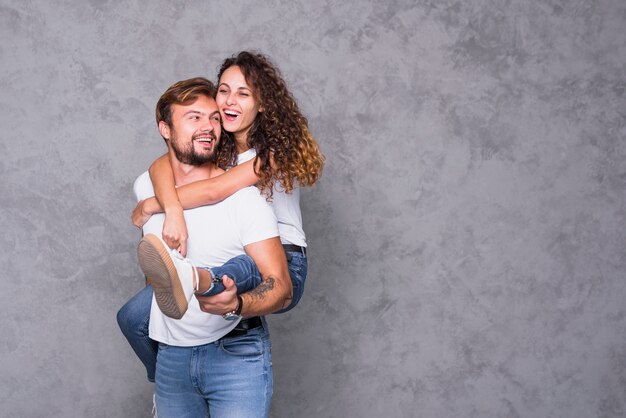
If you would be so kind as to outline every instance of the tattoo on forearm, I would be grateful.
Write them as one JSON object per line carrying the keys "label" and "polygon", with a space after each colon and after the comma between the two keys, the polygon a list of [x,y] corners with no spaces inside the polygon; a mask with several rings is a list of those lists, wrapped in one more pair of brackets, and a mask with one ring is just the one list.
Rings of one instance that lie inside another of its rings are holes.
{"label": "tattoo on forearm", "polygon": [[274,289],[276,279],[272,276],[268,276],[266,280],[265,280],[255,288],[246,293],[251,297],[255,299],[260,300],[265,299],[266,294]]}

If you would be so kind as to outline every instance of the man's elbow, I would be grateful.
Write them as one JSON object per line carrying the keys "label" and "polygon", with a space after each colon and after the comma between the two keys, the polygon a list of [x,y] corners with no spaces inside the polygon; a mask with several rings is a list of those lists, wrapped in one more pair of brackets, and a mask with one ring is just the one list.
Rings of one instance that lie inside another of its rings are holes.
{"label": "man's elbow", "polygon": [[270,287],[273,294],[273,311],[279,310],[283,308],[285,304],[289,304],[293,296],[293,288],[289,276],[285,274],[269,274],[264,284],[269,287]]}

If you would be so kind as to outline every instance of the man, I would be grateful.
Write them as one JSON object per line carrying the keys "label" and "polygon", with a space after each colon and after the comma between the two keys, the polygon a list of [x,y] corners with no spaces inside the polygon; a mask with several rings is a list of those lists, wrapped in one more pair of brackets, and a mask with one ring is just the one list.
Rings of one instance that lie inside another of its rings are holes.
{"label": "man", "polygon": [[[267,416],[272,392],[271,357],[267,327],[263,315],[279,310],[290,296],[291,283],[273,212],[256,188],[250,187],[241,190],[218,204],[185,211],[185,218],[189,228],[187,255],[189,261],[173,259],[178,269],[185,264],[211,267],[220,265],[235,256],[246,253],[255,261],[263,280],[259,286],[238,296],[234,282],[226,277],[224,281],[225,291],[215,296],[191,298],[184,316],[179,320],[164,315],[153,300],[150,318],[150,338],[160,342],[156,373],[156,406],[159,417],[250,417]],[[214,99],[215,89],[211,82],[201,77],[175,83],[161,97],[157,105],[158,129],[168,145],[168,152],[177,186],[218,175],[223,172],[215,165],[215,152],[221,137],[220,116]],[[148,233],[161,237],[164,215],[154,215],[144,226],[144,245],[151,249],[165,244]],[[147,171],[134,182],[138,199],[144,199],[154,194]],[[225,319],[222,315],[243,317],[242,323]]]}

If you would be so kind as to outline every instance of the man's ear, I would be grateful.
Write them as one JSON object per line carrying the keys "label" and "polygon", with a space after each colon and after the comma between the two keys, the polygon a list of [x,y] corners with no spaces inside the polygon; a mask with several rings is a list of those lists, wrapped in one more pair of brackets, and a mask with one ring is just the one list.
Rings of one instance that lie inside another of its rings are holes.
{"label": "man's ear", "polygon": [[158,124],[159,131],[162,137],[169,141],[170,138],[170,128],[168,124],[164,121],[159,121],[159,126]]}

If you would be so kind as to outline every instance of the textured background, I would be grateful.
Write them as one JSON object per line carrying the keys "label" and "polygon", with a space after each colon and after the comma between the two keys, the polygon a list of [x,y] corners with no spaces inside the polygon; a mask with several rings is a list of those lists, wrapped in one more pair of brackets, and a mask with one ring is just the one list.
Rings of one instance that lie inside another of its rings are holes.
{"label": "textured background", "polygon": [[222,59],[244,48],[267,53],[282,69],[329,161],[320,185],[304,192],[302,204],[311,255],[308,288],[298,310],[271,318],[275,373],[274,417],[622,417],[626,415],[626,5],[623,0],[336,1],[186,2],[1,0],[0,5],[0,176],[0,307],[0,415],[8,417],[148,417],[153,389],[116,326],[115,311],[143,285],[134,250],[140,233],[130,225],[131,183],[165,149],[152,118],[158,95],[174,81],[202,74],[213,79]]}

